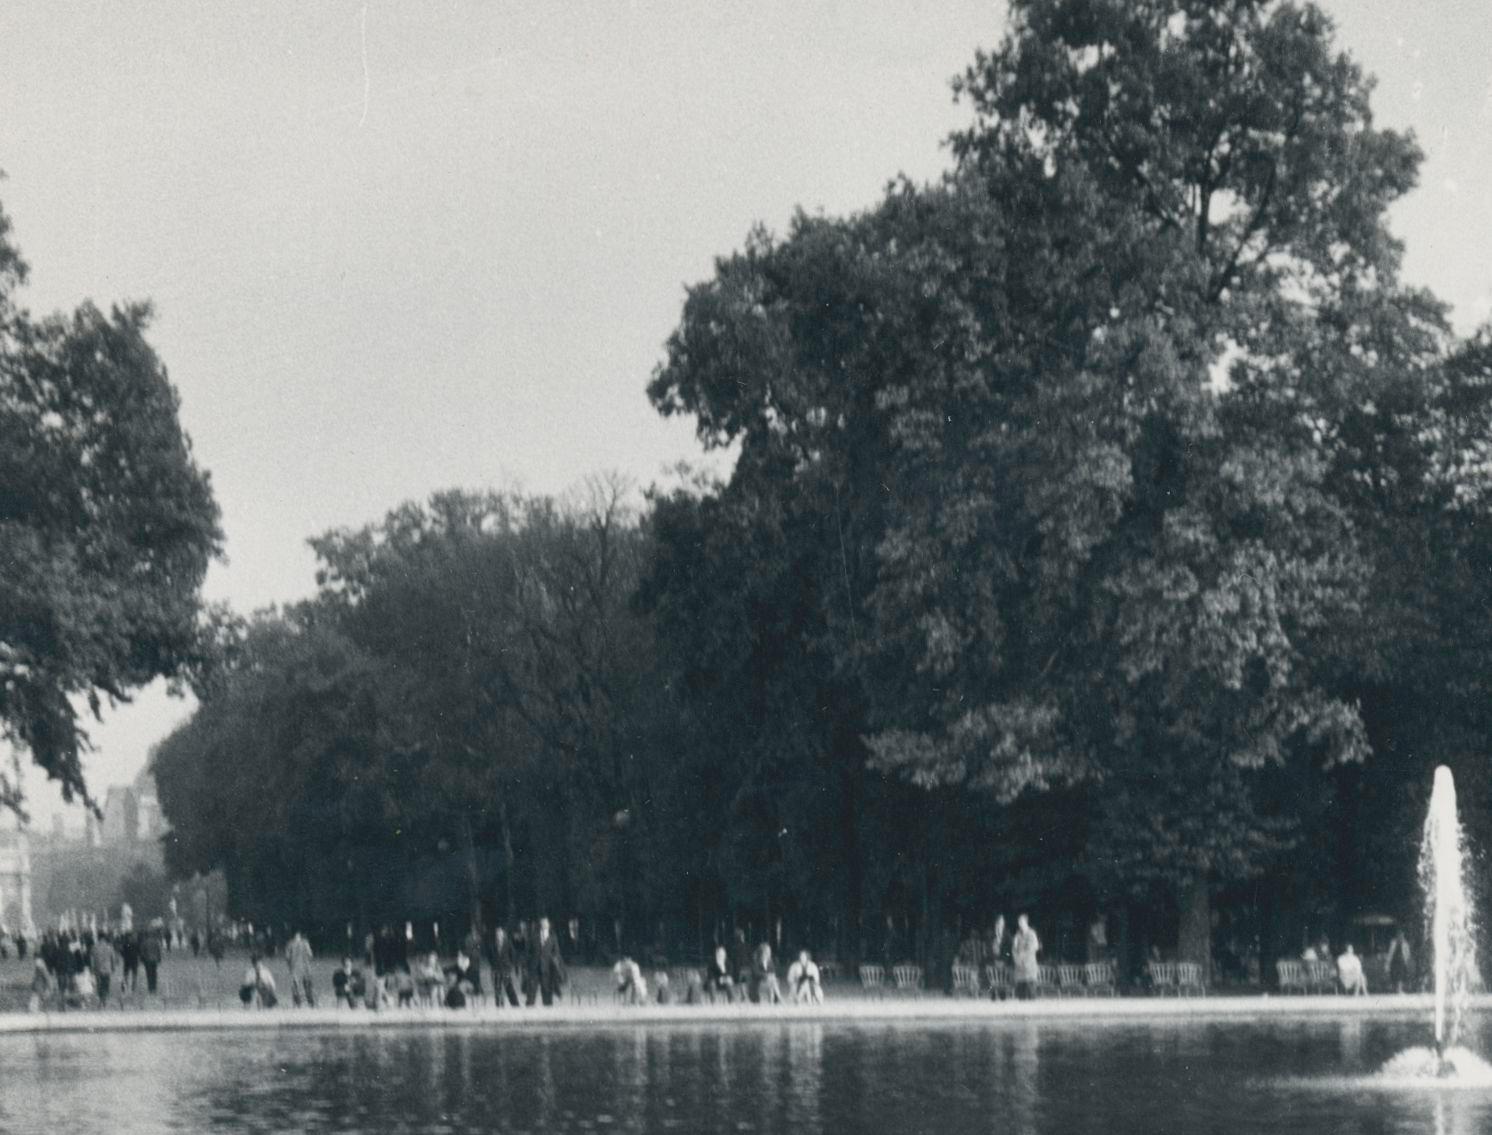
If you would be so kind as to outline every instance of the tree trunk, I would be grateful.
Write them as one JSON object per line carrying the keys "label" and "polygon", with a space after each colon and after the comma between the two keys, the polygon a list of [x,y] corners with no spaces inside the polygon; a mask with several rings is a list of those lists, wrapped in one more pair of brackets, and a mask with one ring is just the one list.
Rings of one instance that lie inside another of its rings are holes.
{"label": "tree trunk", "polygon": [[1182,886],[1180,893],[1180,922],[1178,956],[1180,960],[1202,964],[1204,980],[1211,982],[1211,952],[1210,948],[1211,930],[1210,891],[1205,876],[1198,875]]}
{"label": "tree trunk", "polygon": [[468,885],[468,900],[470,929],[482,937],[482,923],[480,874],[470,816],[463,812],[459,817],[459,833]]}
{"label": "tree trunk", "polygon": [[504,927],[511,929],[514,924],[514,890],[515,856],[507,808],[505,799],[499,801],[498,809],[504,865],[504,877],[502,918]]}

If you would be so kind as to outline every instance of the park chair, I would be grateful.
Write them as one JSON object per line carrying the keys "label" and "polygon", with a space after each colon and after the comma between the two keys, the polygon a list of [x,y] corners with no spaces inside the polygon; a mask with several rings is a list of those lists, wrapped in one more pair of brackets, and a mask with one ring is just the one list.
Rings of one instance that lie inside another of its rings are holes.
{"label": "park chair", "polygon": [[1001,1000],[1013,997],[1015,992],[1013,973],[1010,966],[1002,962],[993,962],[984,967],[986,985],[992,999]]}
{"label": "park chair", "polygon": [[1176,964],[1176,984],[1178,996],[1185,995],[1189,990],[1200,996],[1206,996],[1206,985],[1201,964],[1194,962],[1181,962]]}
{"label": "park chair", "polygon": [[913,964],[898,964],[893,967],[893,976],[896,988],[900,992],[910,992],[915,995],[920,995],[922,985],[923,971],[921,967]]}
{"label": "park chair", "polygon": [[1308,983],[1311,988],[1320,992],[1339,992],[1339,985],[1337,979],[1337,971],[1335,963],[1330,960],[1316,960],[1303,963],[1306,967],[1308,975]]}
{"label": "park chair", "polygon": [[1305,963],[1297,959],[1280,959],[1276,961],[1277,981],[1279,992],[1287,994],[1296,990],[1303,995],[1309,993],[1310,977]]}
{"label": "park chair", "polygon": [[1056,965],[1038,965],[1038,977],[1035,990],[1036,997],[1049,996],[1061,997],[1062,991]]}
{"label": "park chair", "polygon": [[1092,962],[1085,965],[1085,983],[1088,993],[1095,995],[1117,996],[1117,986],[1113,964],[1109,962]]}
{"label": "park chair", "polygon": [[1059,995],[1065,997],[1081,997],[1087,995],[1084,966],[1077,964],[1057,964],[1055,967]]}
{"label": "park chair", "polygon": [[1163,996],[1170,992],[1175,991],[1179,993],[1177,975],[1177,963],[1171,962],[1153,961],[1147,964],[1147,968],[1153,992]]}
{"label": "park chair", "polygon": [[952,992],[956,996],[966,995],[978,998],[981,993],[979,969],[975,966],[955,963],[952,970],[953,984]]}
{"label": "park chair", "polygon": [[884,968],[879,965],[867,964],[859,966],[859,976],[863,991],[867,993],[874,993],[878,996],[883,996],[885,987],[885,975]]}

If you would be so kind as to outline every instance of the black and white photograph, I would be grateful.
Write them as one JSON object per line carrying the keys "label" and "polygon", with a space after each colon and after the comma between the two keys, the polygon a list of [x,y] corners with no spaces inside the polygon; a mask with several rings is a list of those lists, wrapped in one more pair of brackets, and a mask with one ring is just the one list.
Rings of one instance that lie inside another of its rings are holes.
{"label": "black and white photograph", "polygon": [[6,0],[0,7],[0,1132],[998,1135],[1480,1135],[1492,1122],[1492,578],[1492,9],[1482,0]]}

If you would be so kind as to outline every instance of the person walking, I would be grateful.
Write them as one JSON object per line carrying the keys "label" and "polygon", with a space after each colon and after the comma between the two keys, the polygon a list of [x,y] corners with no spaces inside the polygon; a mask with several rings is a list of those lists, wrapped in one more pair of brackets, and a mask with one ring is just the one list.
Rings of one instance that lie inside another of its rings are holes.
{"label": "person walking", "polygon": [[156,994],[158,985],[158,971],[163,955],[163,942],[160,928],[153,924],[144,934],[140,943],[140,961],[145,970],[148,994]]}
{"label": "person walking", "polygon": [[105,934],[100,934],[94,942],[90,956],[90,964],[95,976],[97,991],[100,1007],[106,1006],[110,992],[113,976],[119,967],[119,958],[109,937]]}
{"label": "person walking", "polygon": [[1012,941],[1012,951],[1017,999],[1028,1000],[1033,998],[1039,978],[1039,970],[1037,956],[1041,948],[1040,940],[1030,925],[1027,914],[1021,913],[1018,917],[1018,927]]}

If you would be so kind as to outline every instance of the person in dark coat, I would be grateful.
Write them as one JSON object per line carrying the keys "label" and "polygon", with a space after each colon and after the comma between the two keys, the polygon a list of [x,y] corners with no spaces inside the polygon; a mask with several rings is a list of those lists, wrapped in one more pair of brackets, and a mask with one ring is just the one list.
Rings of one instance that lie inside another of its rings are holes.
{"label": "person in dark coat", "polygon": [[158,928],[152,927],[145,932],[140,944],[140,960],[145,969],[148,993],[157,993],[158,969],[162,960],[163,952],[162,932]]}
{"label": "person in dark coat", "polygon": [[132,992],[137,988],[140,959],[140,945],[138,933],[134,931],[127,931],[122,935],[119,946],[122,967],[121,990],[127,989]]}
{"label": "person in dark coat", "polygon": [[564,967],[558,940],[552,932],[548,918],[541,918],[536,936],[530,944],[528,954],[528,987],[527,1005],[534,1006],[537,996],[542,995],[544,1006],[551,1006],[565,981]]}
{"label": "person in dark coat", "polygon": [[491,965],[495,1004],[501,1006],[505,997],[509,1005],[517,1007],[520,1003],[515,981],[518,969],[518,962],[513,943],[502,926],[495,928],[489,959]]}

